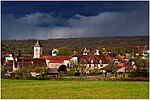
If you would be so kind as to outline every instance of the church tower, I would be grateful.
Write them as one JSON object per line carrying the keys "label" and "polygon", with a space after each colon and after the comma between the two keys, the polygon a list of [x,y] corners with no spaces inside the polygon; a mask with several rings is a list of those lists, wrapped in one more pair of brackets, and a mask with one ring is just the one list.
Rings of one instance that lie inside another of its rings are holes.
{"label": "church tower", "polygon": [[34,57],[32,58],[40,58],[42,54],[43,50],[42,52],[42,46],[38,40],[34,46]]}

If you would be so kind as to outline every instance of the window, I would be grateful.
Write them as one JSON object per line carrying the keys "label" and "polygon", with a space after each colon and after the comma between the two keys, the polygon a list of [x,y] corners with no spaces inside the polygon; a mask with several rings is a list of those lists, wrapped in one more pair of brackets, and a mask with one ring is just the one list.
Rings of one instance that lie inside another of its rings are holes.
{"label": "window", "polygon": [[91,67],[91,64],[89,64],[89,67]]}

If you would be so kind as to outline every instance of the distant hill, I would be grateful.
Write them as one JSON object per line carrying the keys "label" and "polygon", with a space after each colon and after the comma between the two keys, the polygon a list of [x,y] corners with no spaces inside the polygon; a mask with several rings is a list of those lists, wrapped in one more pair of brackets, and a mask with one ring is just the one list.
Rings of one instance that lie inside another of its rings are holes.
{"label": "distant hill", "polygon": [[[73,51],[74,49],[80,52],[85,48],[85,47],[90,49],[94,49],[98,48],[99,49],[104,47],[106,48],[119,47],[137,46],[141,46],[148,45],[149,43],[149,37],[147,36],[116,36],[112,37],[99,37],[81,38],[74,38],[60,39],[56,39],[40,40],[41,44],[43,45],[43,49],[45,54],[49,54],[51,49],[54,48],[56,48],[64,46],[70,47]],[[33,46],[36,42],[36,40],[3,40],[1,41],[2,47],[2,53],[15,53],[15,54],[19,52],[22,54],[23,54],[33,55]]]}

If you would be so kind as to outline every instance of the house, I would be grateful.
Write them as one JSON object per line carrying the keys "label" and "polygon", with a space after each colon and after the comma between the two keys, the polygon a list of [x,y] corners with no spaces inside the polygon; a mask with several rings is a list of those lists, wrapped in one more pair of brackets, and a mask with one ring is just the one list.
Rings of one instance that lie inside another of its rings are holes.
{"label": "house", "polygon": [[13,54],[10,54],[8,53],[4,55],[5,61],[5,63],[8,63],[9,61],[13,61],[14,59],[12,55]]}
{"label": "house", "polygon": [[125,68],[129,73],[130,71],[131,70],[135,69],[133,70],[137,69],[137,67],[134,60],[130,60],[127,62],[125,62]]}
{"label": "house", "polygon": [[144,50],[148,50],[149,48],[149,46],[147,45],[143,46],[132,46],[133,49],[134,47],[136,55],[142,55],[142,54]]}
{"label": "house", "polygon": [[83,55],[89,55],[90,54],[90,50],[88,49],[87,51],[86,47],[83,52]]}
{"label": "house", "polygon": [[149,56],[150,52],[150,50],[144,50],[142,55],[145,56]]}
{"label": "house", "polygon": [[58,52],[57,48],[53,48],[52,52],[52,56],[57,56],[57,52]]}
{"label": "house", "polygon": [[125,63],[117,63],[117,68],[118,68],[117,72],[125,72]]}
{"label": "house", "polygon": [[107,56],[107,57],[109,60],[114,59],[116,58],[118,54],[113,52],[112,53],[108,53]]}
{"label": "house", "polygon": [[92,70],[96,68],[100,69],[108,64],[108,62],[107,58],[103,55],[80,55],[78,58],[78,63],[80,64],[84,64],[82,65],[86,66],[86,71],[87,69],[86,73],[89,73],[89,70]]}
{"label": "house", "polygon": [[46,64],[46,60],[41,58],[29,58],[25,57],[21,57],[19,58],[15,58],[15,60],[13,62],[13,71],[19,70],[18,69],[23,67],[26,68],[30,68],[33,67],[31,68],[40,67],[46,67],[47,65]]}
{"label": "house", "polygon": [[123,60],[124,59],[127,57],[124,55],[118,54],[118,57]]}
{"label": "house", "polygon": [[101,67],[102,72],[110,71],[117,72],[125,72],[125,63],[118,62],[120,63],[115,63],[115,67],[112,68],[108,65],[102,68]]}
{"label": "house", "polygon": [[46,61],[46,63],[48,68],[57,68],[57,69],[62,65],[66,65],[67,67],[70,63],[71,58],[72,60],[72,56],[42,56],[41,58],[45,59]]}
{"label": "house", "polygon": [[93,55],[100,55],[99,50],[96,50],[95,54]]}

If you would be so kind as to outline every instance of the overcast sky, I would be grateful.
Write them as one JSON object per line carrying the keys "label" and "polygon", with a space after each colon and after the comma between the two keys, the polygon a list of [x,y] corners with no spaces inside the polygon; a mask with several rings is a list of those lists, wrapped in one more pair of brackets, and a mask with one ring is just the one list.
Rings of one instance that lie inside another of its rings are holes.
{"label": "overcast sky", "polygon": [[144,35],[148,35],[148,1],[132,2],[131,1],[125,2],[114,2],[110,1],[104,2],[101,1],[97,2],[56,2],[49,1],[41,2],[33,1],[35,2],[28,1],[30,2],[17,1],[13,2],[9,1],[2,1],[2,17],[2,40],[17,39],[39,39],[60,38],[64,38],[85,37],[89,37],[112,36],[131,36]]}

